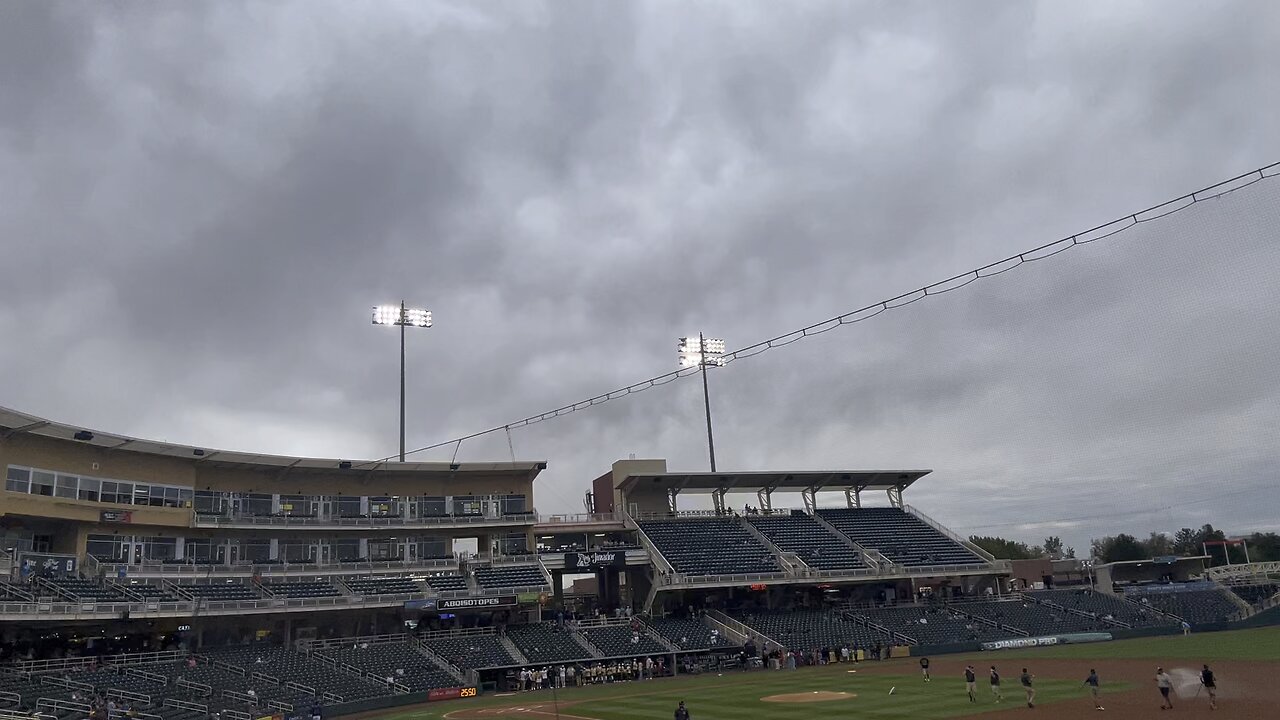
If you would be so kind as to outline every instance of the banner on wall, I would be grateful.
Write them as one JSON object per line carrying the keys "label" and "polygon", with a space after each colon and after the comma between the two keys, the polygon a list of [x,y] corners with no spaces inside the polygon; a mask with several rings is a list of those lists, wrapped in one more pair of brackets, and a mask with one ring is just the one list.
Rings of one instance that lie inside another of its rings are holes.
{"label": "banner on wall", "polygon": [[1077,633],[1060,635],[1018,638],[986,642],[982,643],[982,650],[997,650],[1049,646],[1064,644],[1073,644],[1110,641],[1114,637],[1109,633]]}
{"label": "banner on wall", "polygon": [[613,550],[611,551],[603,551],[576,553],[566,553],[564,557],[565,571],[576,570],[597,570],[612,567],[622,567],[626,565],[626,550]]}
{"label": "banner on wall", "polygon": [[132,523],[132,511],[108,510],[102,510],[100,513],[100,522],[105,523]]}
{"label": "banner on wall", "polygon": [[517,597],[513,595],[501,595],[499,596],[484,596],[461,598],[440,599],[436,600],[436,609],[443,611],[451,610],[482,609],[513,606],[517,605]]}

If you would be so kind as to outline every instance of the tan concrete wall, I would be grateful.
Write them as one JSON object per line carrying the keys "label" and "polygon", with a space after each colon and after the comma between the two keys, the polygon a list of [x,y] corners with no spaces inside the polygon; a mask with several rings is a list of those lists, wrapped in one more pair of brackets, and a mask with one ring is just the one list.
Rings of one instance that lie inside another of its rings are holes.
{"label": "tan concrete wall", "polygon": [[19,434],[0,442],[3,447],[3,466],[19,465],[57,471],[72,475],[181,486],[192,486],[195,479],[195,467],[190,461],[121,451],[112,451],[73,441],[64,441],[23,434]]}
{"label": "tan concrete wall", "polygon": [[668,508],[665,490],[655,493],[633,492],[629,495],[618,488],[620,483],[630,475],[647,474],[662,474],[667,472],[667,464],[665,459],[616,460],[612,467],[615,511],[630,511],[630,503],[639,504],[638,512],[666,512]]}

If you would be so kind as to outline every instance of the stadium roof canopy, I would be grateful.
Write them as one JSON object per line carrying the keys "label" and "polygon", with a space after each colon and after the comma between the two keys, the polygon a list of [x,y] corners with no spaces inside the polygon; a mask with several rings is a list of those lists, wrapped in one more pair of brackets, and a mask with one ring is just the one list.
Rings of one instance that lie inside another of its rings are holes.
{"label": "stadium roof canopy", "polygon": [[905,488],[932,471],[928,470],[904,470],[896,471],[874,470],[839,470],[833,471],[739,472],[721,472],[637,474],[627,476],[617,483],[618,488],[627,491],[646,489],[673,489],[683,492],[712,492],[723,489],[744,491],[761,489],[802,491],[813,488],[825,488],[833,490]]}
{"label": "stadium roof canopy", "polygon": [[0,438],[24,434],[76,443],[112,451],[125,451],[190,460],[202,465],[240,469],[287,468],[301,470],[365,471],[418,473],[429,472],[507,472],[534,473],[547,467],[545,461],[475,463],[421,462],[400,462],[377,460],[350,460],[298,457],[219,450],[140,439],[58,423],[0,406]]}

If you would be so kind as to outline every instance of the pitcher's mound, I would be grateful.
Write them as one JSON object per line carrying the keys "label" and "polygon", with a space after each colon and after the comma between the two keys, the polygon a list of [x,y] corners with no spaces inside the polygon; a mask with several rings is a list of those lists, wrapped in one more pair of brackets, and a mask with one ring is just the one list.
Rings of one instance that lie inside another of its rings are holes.
{"label": "pitcher's mound", "polygon": [[856,698],[856,694],[845,692],[813,691],[811,692],[782,694],[767,696],[760,699],[765,702],[786,703],[801,703],[824,702]]}

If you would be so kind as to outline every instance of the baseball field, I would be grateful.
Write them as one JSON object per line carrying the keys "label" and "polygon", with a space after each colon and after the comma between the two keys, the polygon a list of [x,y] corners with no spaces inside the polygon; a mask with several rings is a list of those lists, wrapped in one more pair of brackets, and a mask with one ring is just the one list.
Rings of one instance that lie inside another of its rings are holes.
{"label": "baseball field", "polygon": [[[1171,716],[1206,717],[1211,710],[1196,677],[1201,665],[1209,662],[1218,677],[1218,708],[1212,717],[1228,720],[1280,717],[1280,684],[1273,680],[1280,668],[1280,627],[1251,630],[936,657],[932,659],[932,682],[924,683],[915,657],[871,663],[833,665],[788,671],[751,671],[674,678],[560,690],[501,695],[409,707],[364,716],[369,720],[628,720],[671,718],[679,701],[685,701],[693,720],[737,720],[766,717],[775,720],[822,718],[938,718],[1018,715],[1056,719],[1098,716],[1082,681],[1093,667],[1101,677],[1105,712],[1132,720]],[[1153,677],[1159,664],[1174,677],[1174,710],[1161,712]],[[1017,680],[1023,666],[1035,675],[1036,708],[1028,709]],[[962,671],[971,662],[978,672],[977,703],[968,701]],[[995,664],[1003,677],[1003,702],[996,703],[987,680],[987,669]]]}

